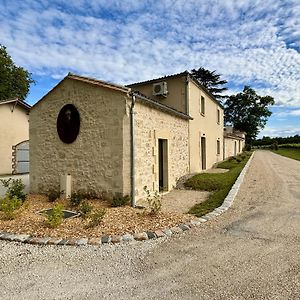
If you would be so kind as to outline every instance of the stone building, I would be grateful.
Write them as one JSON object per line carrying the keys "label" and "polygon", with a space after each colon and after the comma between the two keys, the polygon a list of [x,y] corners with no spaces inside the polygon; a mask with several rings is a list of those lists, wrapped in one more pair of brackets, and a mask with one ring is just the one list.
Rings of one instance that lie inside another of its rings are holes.
{"label": "stone building", "polygon": [[23,101],[16,99],[0,101],[0,175],[28,173],[29,171],[29,141],[28,143],[29,135],[29,115],[30,105]]}
{"label": "stone building", "polygon": [[158,101],[153,100],[137,93],[133,93],[130,88],[76,75],[69,74],[54,88],[32,107],[30,114],[30,156],[31,164],[30,181],[31,193],[47,193],[50,189],[59,190],[62,176],[69,174],[71,178],[73,191],[94,192],[100,197],[103,193],[107,196],[132,194],[138,198],[144,197],[143,187],[147,186],[149,190],[170,190],[176,183],[177,179],[189,172],[189,145],[188,134],[191,117],[187,114]]}
{"label": "stone building", "polygon": [[30,155],[31,167],[30,180],[31,192],[36,193],[47,192],[52,189],[58,190],[61,185],[61,178],[69,174],[71,179],[73,191],[93,192],[101,196],[102,193],[110,197],[117,194],[126,195],[128,194],[137,199],[144,197],[144,185],[151,191],[170,191],[180,177],[189,173],[198,172],[211,167],[217,162],[223,160],[223,106],[187,72],[179,74],[133,84],[126,87],[72,74],[67,76],[37,103],[32,108],[30,114]]}
{"label": "stone building", "polygon": [[133,89],[161,103],[172,107],[192,117],[189,121],[189,132],[188,136],[189,144],[189,173],[200,172],[212,167],[215,163],[223,160],[223,152],[222,154],[223,145],[224,109],[221,105],[208,90],[203,87],[189,72],[186,71],[181,73],[165,77],[137,83],[128,86]]}

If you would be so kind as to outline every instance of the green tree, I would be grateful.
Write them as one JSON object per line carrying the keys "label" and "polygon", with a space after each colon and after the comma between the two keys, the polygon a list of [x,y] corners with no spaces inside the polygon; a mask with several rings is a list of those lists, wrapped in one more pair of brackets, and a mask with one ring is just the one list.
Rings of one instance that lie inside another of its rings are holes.
{"label": "green tree", "polygon": [[214,71],[210,71],[201,67],[198,69],[193,69],[191,70],[191,74],[198,80],[200,84],[207,88],[216,99],[222,99],[228,97],[220,94],[224,92],[228,89],[223,85],[227,84],[227,80],[222,80],[220,79],[221,75],[217,74],[215,70]]}
{"label": "green tree", "polygon": [[235,129],[246,132],[246,143],[251,145],[260,130],[264,128],[268,118],[272,113],[268,108],[275,103],[273,97],[269,96],[258,96],[255,90],[248,86],[244,86],[243,92],[231,96],[225,101],[224,106],[225,123],[233,125]]}
{"label": "green tree", "polygon": [[24,101],[29,91],[30,84],[35,82],[32,80],[31,75],[28,71],[21,67],[16,66],[10,56],[6,51],[6,47],[0,44],[0,101],[3,100],[17,98]]}

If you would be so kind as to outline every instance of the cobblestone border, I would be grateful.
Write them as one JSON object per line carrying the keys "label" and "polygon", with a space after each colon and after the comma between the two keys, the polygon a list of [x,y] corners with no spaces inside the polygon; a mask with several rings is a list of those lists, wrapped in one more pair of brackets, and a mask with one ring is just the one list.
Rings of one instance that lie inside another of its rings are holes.
{"label": "cobblestone border", "polygon": [[92,245],[99,246],[103,244],[114,244],[122,242],[142,241],[172,236],[181,233],[217,217],[226,211],[230,208],[236,196],[242,182],[254,156],[254,151],[225,199],[222,205],[211,212],[196,219],[194,219],[187,223],[177,225],[171,228],[167,228],[162,230],[150,231],[141,232],[141,233],[118,235],[107,235],[97,238],[81,238],[77,239],[69,238],[35,237],[27,234],[17,234],[6,232],[0,232],[0,240],[12,241],[32,244],[41,245],[64,245],[77,246]]}

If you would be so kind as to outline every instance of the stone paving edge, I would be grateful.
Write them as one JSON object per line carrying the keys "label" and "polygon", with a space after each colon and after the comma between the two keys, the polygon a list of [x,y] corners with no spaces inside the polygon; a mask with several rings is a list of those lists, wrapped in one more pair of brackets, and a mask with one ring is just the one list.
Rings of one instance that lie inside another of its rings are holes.
{"label": "stone paving edge", "polygon": [[183,223],[177,225],[173,227],[154,231],[147,231],[133,234],[127,233],[120,235],[105,235],[101,237],[93,238],[84,238],[82,237],[77,239],[63,238],[39,237],[28,235],[30,234],[18,234],[7,232],[0,232],[0,240],[12,241],[37,245],[57,245],[76,246],[80,247],[88,245],[99,246],[105,244],[130,243],[134,241],[143,241],[165,237],[166,238],[186,231],[192,228],[215,218],[227,211],[231,207],[238,192],[253,158],[255,151],[254,151],[224,200],[222,205],[216,208],[211,212],[198,218],[192,220],[188,223],[183,224]]}

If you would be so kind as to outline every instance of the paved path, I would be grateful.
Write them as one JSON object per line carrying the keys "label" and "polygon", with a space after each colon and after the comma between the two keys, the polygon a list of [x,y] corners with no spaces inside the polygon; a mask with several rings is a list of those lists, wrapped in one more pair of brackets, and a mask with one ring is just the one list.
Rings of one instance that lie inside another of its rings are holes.
{"label": "paved path", "polygon": [[142,243],[137,242],[132,245],[121,245],[96,248],[90,247],[81,248],[67,247],[38,247],[27,245],[0,242],[0,287],[1,299],[285,299],[300,299],[300,162],[279,156],[270,152],[257,151],[232,208],[217,219],[178,237],[165,240],[161,239]]}

